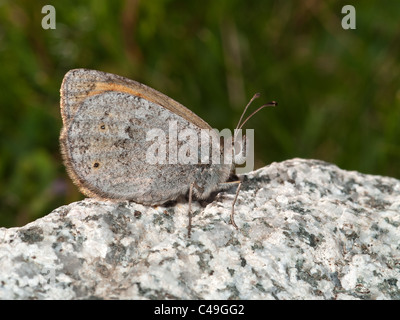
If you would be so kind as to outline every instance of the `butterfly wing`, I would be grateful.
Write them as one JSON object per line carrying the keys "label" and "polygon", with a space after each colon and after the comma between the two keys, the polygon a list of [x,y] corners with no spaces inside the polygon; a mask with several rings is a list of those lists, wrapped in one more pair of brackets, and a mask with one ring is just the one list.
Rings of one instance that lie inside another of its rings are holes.
{"label": "butterfly wing", "polygon": [[[201,128],[210,128],[207,123],[184,107],[166,96],[150,88],[131,80],[97,71],[77,69],[68,73],[63,82],[61,103],[64,126],[60,138],[62,152],[67,169],[73,180],[85,195],[109,199],[124,199],[146,204],[160,204],[186,193],[191,183],[198,179],[199,166],[191,165],[168,165],[168,147],[164,163],[149,164],[148,153],[154,142],[148,139],[147,133],[154,128],[168,134],[170,123],[176,123],[177,131],[188,129],[195,131],[199,137]],[[165,144],[168,140],[158,141]],[[181,147],[182,143],[178,143],[177,148]]]}

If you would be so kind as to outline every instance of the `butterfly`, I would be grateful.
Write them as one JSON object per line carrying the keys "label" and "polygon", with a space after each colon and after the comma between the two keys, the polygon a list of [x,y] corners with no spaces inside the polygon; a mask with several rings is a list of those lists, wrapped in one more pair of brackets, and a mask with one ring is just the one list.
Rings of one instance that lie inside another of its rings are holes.
{"label": "butterfly", "polygon": [[[241,185],[241,180],[230,181],[234,175],[235,164],[244,158],[238,155],[232,157],[230,161],[220,161],[226,153],[234,154],[236,135],[227,144],[219,144],[221,136],[206,122],[184,106],[167,96],[141,83],[116,75],[95,70],[81,69],[73,69],[65,75],[60,89],[61,99],[60,103],[63,125],[60,136],[61,151],[68,174],[84,195],[91,197],[110,200],[128,200],[147,205],[159,205],[176,199],[182,195],[189,195],[189,217],[188,234],[190,238],[192,217],[191,210],[192,199],[207,199],[213,192],[226,189],[233,185],[237,185],[237,191],[232,206],[230,221],[234,227],[238,228],[234,220],[234,208]],[[246,121],[259,110],[267,106],[276,106],[276,101],[262,106],[241,123],[244,114],[251,102],[260,95],[256,93],[247,105],[236,129],[240,130]],[[189,133],[202,137],[207,137],[203,140],[184,141]],[[207,148],[210,141],[216,141],[217,149]],[[241,149],[247,144],[243,141]]]}

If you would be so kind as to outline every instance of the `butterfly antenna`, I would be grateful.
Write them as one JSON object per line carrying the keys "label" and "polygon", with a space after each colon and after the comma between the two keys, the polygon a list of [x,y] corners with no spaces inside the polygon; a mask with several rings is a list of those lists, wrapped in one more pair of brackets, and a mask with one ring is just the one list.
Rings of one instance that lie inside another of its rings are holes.
{"label": "butterfly antenna", "polygon": [[252,113],[241,123],[245,113],[250,105],[255,99],[260,97],[260,93],[259,93],[254,94],[254,95],[246,106],[240,118],[237,126],[235,130],[236,132],[234,136],[234,142],[236,139],[236,137],[239,131],[247,121],[259,111],[266,107],[272,106],[276,106],[278,105],[277,102],[273,101],[264,105],[263,105],[256,110]]}
{"label": "butterfly antenna", "polygon": [[251,99],[246,106],[240,118],[236,128],[237,129],[239,128],[242,118],[243,120],[244,114],[245,114],[247,110],[250,105],[255,99],[260,97],[260,93],[256,93]]}
{"label": "butterfly antenna", "polygon": [[256,110],[247,117],[245,121],[243,121],[243,122],[238,129],[240,130],[247,121],[258,112],[264,108],[267,107],[273,107],[277,106],[277,103],[274,101],[268,103],[264,105],[263,105]]}

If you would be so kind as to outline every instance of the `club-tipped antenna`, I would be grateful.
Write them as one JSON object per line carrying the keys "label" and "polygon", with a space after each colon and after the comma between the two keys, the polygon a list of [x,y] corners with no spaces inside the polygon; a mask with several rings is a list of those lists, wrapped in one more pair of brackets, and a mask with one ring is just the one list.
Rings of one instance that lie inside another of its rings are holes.
{"label": "club-tipped antenna", "polygon": [[268,103],[264,105],[263,105],[253,112],[247,117],[245,121],[243,121],[243,122],[238,129],[240,130],[248,120],[258,112],[264,108],[267,107],[273,107],[277,106],[277,103],[274,101]]}
{"label": "club-tipped antenna", "polygon": [[245,113],[250,105],[255,99],[260,97],[260,93],[256,93],[250,100],[246,106],[240,118],[237,126],[235,130],[236,132],[234,138],[234,142],[236,139],[236,137],[239,131],[248,120],[258,112],[264,108],[267,107],[272,106],[276,106],[278,105],[277,102],[273,101],[263,105],[253,112],[241,123]]}
{"label": "club-tipped antenna", "polygon": [[257,94],[254,94],[250,101],[249,101],[244,110],[242,113],[242,114],[236,127],[236,129],[238,129],[240,125],[242,118],[243,120],[244,114],[245,114],[247,110],[250,105],[255,99],[260,97],[260,93],[255,93]]}

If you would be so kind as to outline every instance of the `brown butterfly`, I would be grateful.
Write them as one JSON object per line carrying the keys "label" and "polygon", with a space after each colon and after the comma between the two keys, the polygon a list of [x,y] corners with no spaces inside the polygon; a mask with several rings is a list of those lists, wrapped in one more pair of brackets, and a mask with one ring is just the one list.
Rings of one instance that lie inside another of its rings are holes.
{"label": "brown butterfly", "polygon": [[[225,189],[233,185],[238,186],[231,213],[230,222],[237,228],[234,218],[234,207],[241,184],[239,180],[228,182],[235,168],[235,158],[229,163],[220,162],[174,163],[163,162],[149,163],[148,152],[155,143],[148,138],[148,133],[155,128],[164,132],[171,132],[170,124],[174,123],[177,136],[185,130],[191,130],[201,135],[204,130],[208,132],[212,141],[219,141],[220,137],[207,123],[187,108],[165,95],[141,83],[116,75],[95,70],[77,69],[70,71],[65,75],[61,88],[61,111],[63,126],[60,137],[61,150],[67,171],[82,193],[90,197],[113,200],[128,200],[147,205],[159,205],[175,199],[182,195],[189,194],[189,214],[188,237],[191,232],[191,204],[193,196],[199,199],[207,199],[212,192]],[[259,108],[241,124],[241,116],[237,130],[256,112],[266,106],[276,106],[275,101]],[[176,150],[183,149],[185,141],[176,141]],[[245,108],[244,113],[252,101],[260,95],[256,94]],[[222,155],[226,148],[221,144],[219,151]],[[167,156],[171,156],[170,149],[165,149]],[[170,136],[168,142],[173,143]],[[232,139],[231,146],[236,142]]]}

